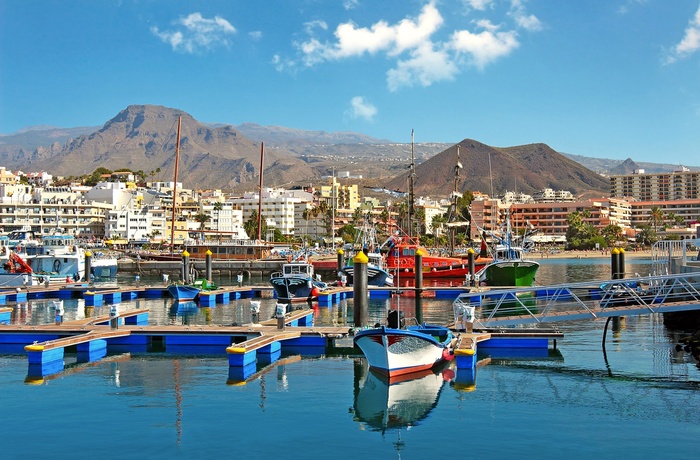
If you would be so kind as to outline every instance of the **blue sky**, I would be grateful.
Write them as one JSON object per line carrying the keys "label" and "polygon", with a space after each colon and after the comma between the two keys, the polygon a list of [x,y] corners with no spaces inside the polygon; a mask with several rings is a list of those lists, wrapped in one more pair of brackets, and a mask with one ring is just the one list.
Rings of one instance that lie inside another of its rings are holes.
{"label": "blue sky", "polygon": [[237,124],[248,122],[310,130],[358,132],[398,142],[409,142],[412,128],[417,142],[458,142],[467,137],[498,147],[543,142],[560,152],[599,157],[700,166],[700,0],[433,0],[218,0],[22,1],[0,0],[0,133],[7,134],[29,126],[46,125],[65,127],[101,125],[130,104],[156,104],[184,110],[200,121]]}

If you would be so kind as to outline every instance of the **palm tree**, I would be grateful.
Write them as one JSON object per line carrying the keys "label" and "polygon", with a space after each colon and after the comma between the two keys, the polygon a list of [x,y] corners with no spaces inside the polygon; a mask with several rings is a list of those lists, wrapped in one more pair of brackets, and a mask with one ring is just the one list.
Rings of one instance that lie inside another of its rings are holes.
{"label": "palm tree", "polygon": [[650,207],[650,215],[649,220],[653,225],[654,231],[657,232],[659,224],[664,221],[664,213],[661,208],[657,206]]}
{"label": "palm tree", "polygon": [[193,217],[196,222],[200,223],[200,230],[204,230],[205,226],[205,223],[209,221],[210,220],[210,216],[208,214],[200,213],[198,214],[197,214]]}

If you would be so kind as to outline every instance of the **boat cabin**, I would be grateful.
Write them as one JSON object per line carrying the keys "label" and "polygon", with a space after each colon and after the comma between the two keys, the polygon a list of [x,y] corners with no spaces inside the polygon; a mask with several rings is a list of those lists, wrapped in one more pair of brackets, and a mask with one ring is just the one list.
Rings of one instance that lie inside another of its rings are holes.
{"label": "boat cabin", "polygon": [[283,277],[290,278],[313,278],[313,265],[306,263],[289,263],[283,265]]}
{"label": "boat cabin", "polygon": [[511,247],[499,246],[495,252],[495,260],[523,260],[523,249],[518,247]]}
{"label": "boat cabin", "polygon": [[40,246],[35,247],[27,246],[26,251],[28,255],[60,255],[77,254],[78,250],[74,236],[70,235],[47,235],[42,238]]}

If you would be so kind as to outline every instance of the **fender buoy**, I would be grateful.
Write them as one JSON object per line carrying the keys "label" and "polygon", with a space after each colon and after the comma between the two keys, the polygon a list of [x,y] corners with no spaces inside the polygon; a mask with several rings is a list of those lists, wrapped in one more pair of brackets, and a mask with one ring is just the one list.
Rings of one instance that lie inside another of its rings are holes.
{"label": "fender buoy", "polygon": [[53,263],[53,271],[55,272],[59,272],[61,268],[61,264],[60,260],[55,260]]}
{"label": "fender buoy", "polygon": [[314,286],[311,291],[311,296],[313,297],[317,297],[319,293],[319,289],[315,286]]}

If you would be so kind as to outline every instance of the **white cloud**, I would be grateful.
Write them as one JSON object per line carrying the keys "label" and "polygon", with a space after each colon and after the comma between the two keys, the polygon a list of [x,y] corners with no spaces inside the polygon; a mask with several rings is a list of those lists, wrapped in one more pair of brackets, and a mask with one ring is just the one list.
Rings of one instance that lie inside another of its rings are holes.
{"label": "white cloud", "polygon": [[229,46],[228,36],[236,33],[236,29],[226,20],[216,15],[212,20],[202,17],[201,13],[196,12],[172,22],[176,30],[167,30],[161,31],[156,27],[151,27],[151,32],[164,42],[169,44],[176,51],[180,51],[188,53],[194,53],[202,49],[207,50],[212,48],[216,45]]}
{"label": "white cloud", "polygon": [[365,100],[365,98],[361,96],[356,96],[351,99],[350,103],[351,107],[349,113],[352,118],[361,118],[367,121],[372,121],[374,117],[378,111],[376,107],[372,104]]}
{"label": "white cloud", "polygon": [[[382,55],[395,64],[387,73],[387,86],[393,92],[403,87],[428,86],[436,82],[454,79],[465,63],[482,70],[488,65],[509,54],[519,46],[517,28],[532,32],[541,30],[542,26],[538,18],[525,10],[525,0],[502,0],[508,2],[507,17],[511,18],[509,30],[504,24],[495,24],[484,18],[475,18],[472,22],[472,30],[465,29],[442,33],[442,39],[437,36],[445,21],[436,5],[438,0],[431,0],[422,7],[418,17],[408,17],[392,24],[382,19],[368,26],[362,27],[350,21],[338,25],[333,32],[334,40],[324,40],[321,35],[330,30],[325,22],[317,21],[304,24],[307,38],[293,43],[298,53],[297,59],[285,62],[278,56],[275,64],[278,71],[296,68],[297,61],[307,67],[345,59]],[[472,13],[483,16],[482,11],[493,10],[495,0],[463,0],[465,6],[472,8]]]}
{"label": "white cloud", "polygon": [[353,9],[359,5],[359,0],[344,0],[343,2],[343,6],[345,10],[349,10]]}
{"label": "white cloud", "polygon": [[459,70],[455,63],[452,61],[446,50],[435,50],[431,43],[425,43],[413,51],[410,59],[404,60],[398,62],[396,68],[392,69],[387,72],[387,82],[390,91],[395,91],[405,86],[410,87],[416,84],[426,87],[438,81],[448,80],[452,80]]}
{"label": "white cloud", "polygon": [[433,3],[428,3],[423,9],[417,21],[405,19],[393,26],[384,21],[380,21],[368,28],[364,27],[360,28],[351,22],[341,24],[335,29],[336,44],[324,44],[313,38],[301,44],[301,49],[304,54],[315,54],[309,61],[315,63],[322,60],[335,60],[355,56],[360,56],[366,53],[375,54],[380,51],[385,51],[394,56],[399,54],[408,49],[415,48],[428,39],[442,25],[443,20]]}
{"label": "white cloud", "polygon": [[296,62],[290,60],[286,60],[282,58],[279,54],[275,54],[272,59],[272,63],[277,71],[282,72],[287,72],[296,73]]}
{"label": "white cloud", "polygon": [[485,10],[493,4],[493,0],[464,0],[464,2],[467,6],[472,8],[476,10],[483,11]]}
{"label": "white cloud", "polygon": [[700,49],[700,6],[694,16],[689,22],[689,24],[685,31],[684,35],[680,42],[673,47],[669,55],[667,56],[666,63],[670,64],[675,62],[679,59],[685,58],[691,55]]}
{"label": "white cloud", "polygon": [[648,0],[627,0],[625,4],[620,6],[618,9],[618,13],[625,15],[625,14],[629,13],[630,9],[631,8],[636,4],[643,4],[648,2]]}
{"label": "white cloud", "polygon": [[316,29],[319,28],[317,29],[327,30],[328,26],[326,22],[321,20],[313,20],[315,21],[311,21],[304,23],[304,28],[307,34],[309,35],[313,35]]}
{"label": "white cloud", "polygon": [[248,33],[248,35],[251,39],[255,41],[260,41],[258,40],[262,39],[263,33],[262,31],[252,31]]}
{"label": "white cloud", "polygon": [[536,16],[527,12],[523,0],[511,0],[511,8],[508,15],[512,17],[518,26],[523,29],[530,31],[538,31],[542,30],[542,24]]}
{"label": "white cloud", "polygon": [[506,56],[513,50],[519,46],[516,33],[513,31],[502,32],[495,26],[488,21],[480,21],[479,25],[486,30],[476,34],[466,30],[455,32],[452,36],[452,46],[458,53],[466,53],[470,55],[473,63],[478,69],[483,70],[485,66],[491,63],[501,57]]}

